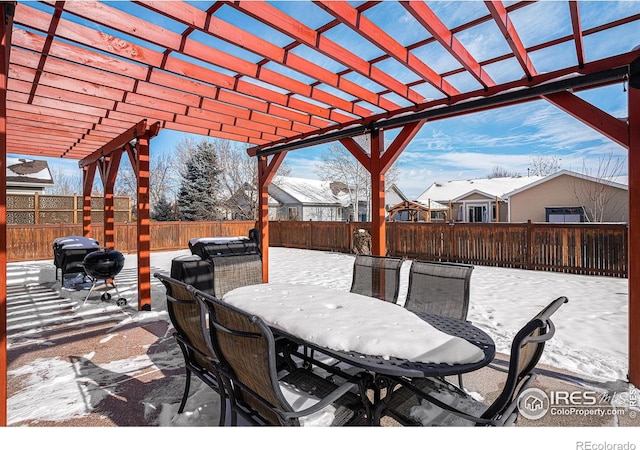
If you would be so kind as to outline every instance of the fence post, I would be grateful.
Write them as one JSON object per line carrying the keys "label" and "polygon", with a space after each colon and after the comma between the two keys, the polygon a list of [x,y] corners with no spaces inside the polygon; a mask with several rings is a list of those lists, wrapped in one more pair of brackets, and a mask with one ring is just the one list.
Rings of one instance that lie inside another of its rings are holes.
{"label": "fence post", "polygon": [[526,243],[527,241],[526,250],[526,260],[525,265],[526,269],[531,270],[533,263],[533,248],[532,223],[530,219],[528,219],[526,227]]}
{"label": "fence post", "polygon": [[457,242],[456,229],[455,222],[450,222],[450,238],[448,247],[447,252],[447,261],[457,261]]}
{"label": "fence post", "polygon": [[73,223],[76,224],[78,223],[78,211],[77,202],[78,196],[79,195],[75,194],[73,196]]}
{"label": "fence post", "polygon": [[38,225],[39,223],[39,193],[35,191],[34,196],[34,224]]}

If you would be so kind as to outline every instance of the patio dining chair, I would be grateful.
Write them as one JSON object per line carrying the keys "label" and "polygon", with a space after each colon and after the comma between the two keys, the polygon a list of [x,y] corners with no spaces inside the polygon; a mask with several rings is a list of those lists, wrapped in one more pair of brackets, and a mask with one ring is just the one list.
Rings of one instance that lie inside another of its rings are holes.
{"label": "patio dining chair", "polygon": [[402,258],[382,256],[364,255],[357,255],[354,262],[352,283],[350,292],[380,299],[389,302],[396,303],[398,298],[400,282],[400,272],[403,261]]}
{"label": "patio dining chair", "polygon": [[469,307],[470,281],[474,265],[447,262],[425,261],[413,260],[410,268],[407,297],[404,305],[407,309],[418,312],[427,312],[454,318],[466,321]]}
{"label": "patio dining chair", "polygon": [[[559,297],[544,308],[517,332],[512,342],[507,377],[502,391],[489,406],[478,401],[456,386],[438,378],[425,378],[400,381],[401,387],[392,392],[384,412],[404,425],[441,426],[463,426],[468,425],[481,426],[506,426],[515,424],[519,414],[518,405],[521,395],[532,383],[536,377],[534,370],[544,350],[545,344],[555,333],[555,326],[550,317],[569,299],[565,297]],[[526,401],[529,396],[523,396],[522,401]]]}
{"label": "patio dining chair", "polygon": [[193,287],[173,278],[155,272],[154,276],[162,282],[166,288],[167,308],[171,322],[175,330],[173,334],[183,354],[186,372],[185,388],[178,411],[182,414],[189,394],[192,373],[194,374],[220,395],[220,426],[224,423],[226,412],[226,397],[224,383],[219,371],[219,360],[207,343],[208,335],[203,333],[202,326],[201,308],[195,296]]}
{"label": "patio dining chair", "polygon": [[262,260],[260,254],[256,253],[246,253],[248,254],[229,255],[211,256],[207,259],[212,266],[213,282],[213,296],[219,298],[228,292],[236,288],[255,284],[259,284],[263,282],[262,269]]}
{"label": "patio dining chair", "polygon": [[227,304],[203,292],[195,291],[203,309],[208,313],[211,338],[209,342],[220,356],[223,374],[231,381],[233,388],[229,393],[233,411],[252,424],[290,426],[345,426],[361,418],[364,408],[363,403],[358,395],[352,392],[358,385],[349,381],[337,385],[304,368],[298,367],[290,371],[278,372],[276,360],[277,349],[272,331],[260,318],[245,311]]}
{"label": "patio dining chair", "polygon": [[[466,264],[447,262],[425,261],[414,260],[410,265],[408,291],[404,307],[415,312],[428,312],[466,321],[469,307],[470,285],[470,280],[474,266]],[[458,387],[463,388],[462,375],[458,375]]]}

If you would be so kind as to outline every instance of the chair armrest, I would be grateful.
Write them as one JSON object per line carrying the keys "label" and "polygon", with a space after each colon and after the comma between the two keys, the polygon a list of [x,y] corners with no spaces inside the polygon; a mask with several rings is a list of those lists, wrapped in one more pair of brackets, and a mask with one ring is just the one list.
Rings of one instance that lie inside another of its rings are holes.
{"label": "chair armrest", "polygon": [[335,401],[347,393],[357,385],[351,382],[345,382],[336,389],[309,408],[294,412],[288,412],[277,410],[276,411],[283,419],[288,420],[302,417],[310,415],[321,410]]}
{"label": "chair armrest", "polygon": [[500,422],[494,419],[487,419],[467,414],[447,404],[403,380],[399,380],[399,383],[406,389],[410,390],[420,398],[424,399],[436,406],[452,414],[467,420],[480,424],[498,426]]}

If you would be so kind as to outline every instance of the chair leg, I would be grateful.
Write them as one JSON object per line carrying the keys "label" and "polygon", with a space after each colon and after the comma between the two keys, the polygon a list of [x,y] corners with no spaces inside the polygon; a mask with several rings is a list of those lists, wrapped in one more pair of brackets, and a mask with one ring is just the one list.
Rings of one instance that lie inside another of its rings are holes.
{"label": "chair leg", "polygon": [[458,374],[458,384],[460,389],[463,390],[463,387],[462,374]]}
{"label": "chair leg", "polygon": [[220,416],[218,426],[222,428],[225,424],[226,420],[226,396],[224,392],[224,387],[219,381],[219,393],[221,405],[220,406]]}
{"label": "chair leg", "polygon": [[178,412],[178,413],[182,413],[186,404],[186,400],[187,401],[190,388],[191,375],[191,371],[187,366],[186,371],[185,389],[183,395]]}

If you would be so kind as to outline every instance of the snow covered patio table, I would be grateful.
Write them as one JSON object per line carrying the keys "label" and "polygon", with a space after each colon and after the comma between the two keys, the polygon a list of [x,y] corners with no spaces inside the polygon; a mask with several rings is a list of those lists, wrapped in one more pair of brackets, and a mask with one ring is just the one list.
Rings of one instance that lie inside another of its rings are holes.
{"label": "snow covered patio table", "polygon": [[[455,320],[443,320],[432,315],[419,316],[398,305],[354,293],[319,286],[279,283],[269,283],[242,287],[229,292],[222,298],[225,302],[259,316],[272,327],[298,341],[319,349],[338,359],[372,372],[403,376],[432,376],[444,373],[453,374],[478,368],[489,363],[494,356],[495,348],[490,337],[470,324]],[[447,328],[452,331],[471,334],[476,338],[469,341],[457,335],[441,331]],[[429,319],[438,321],[440,326],[432,326]]]}

